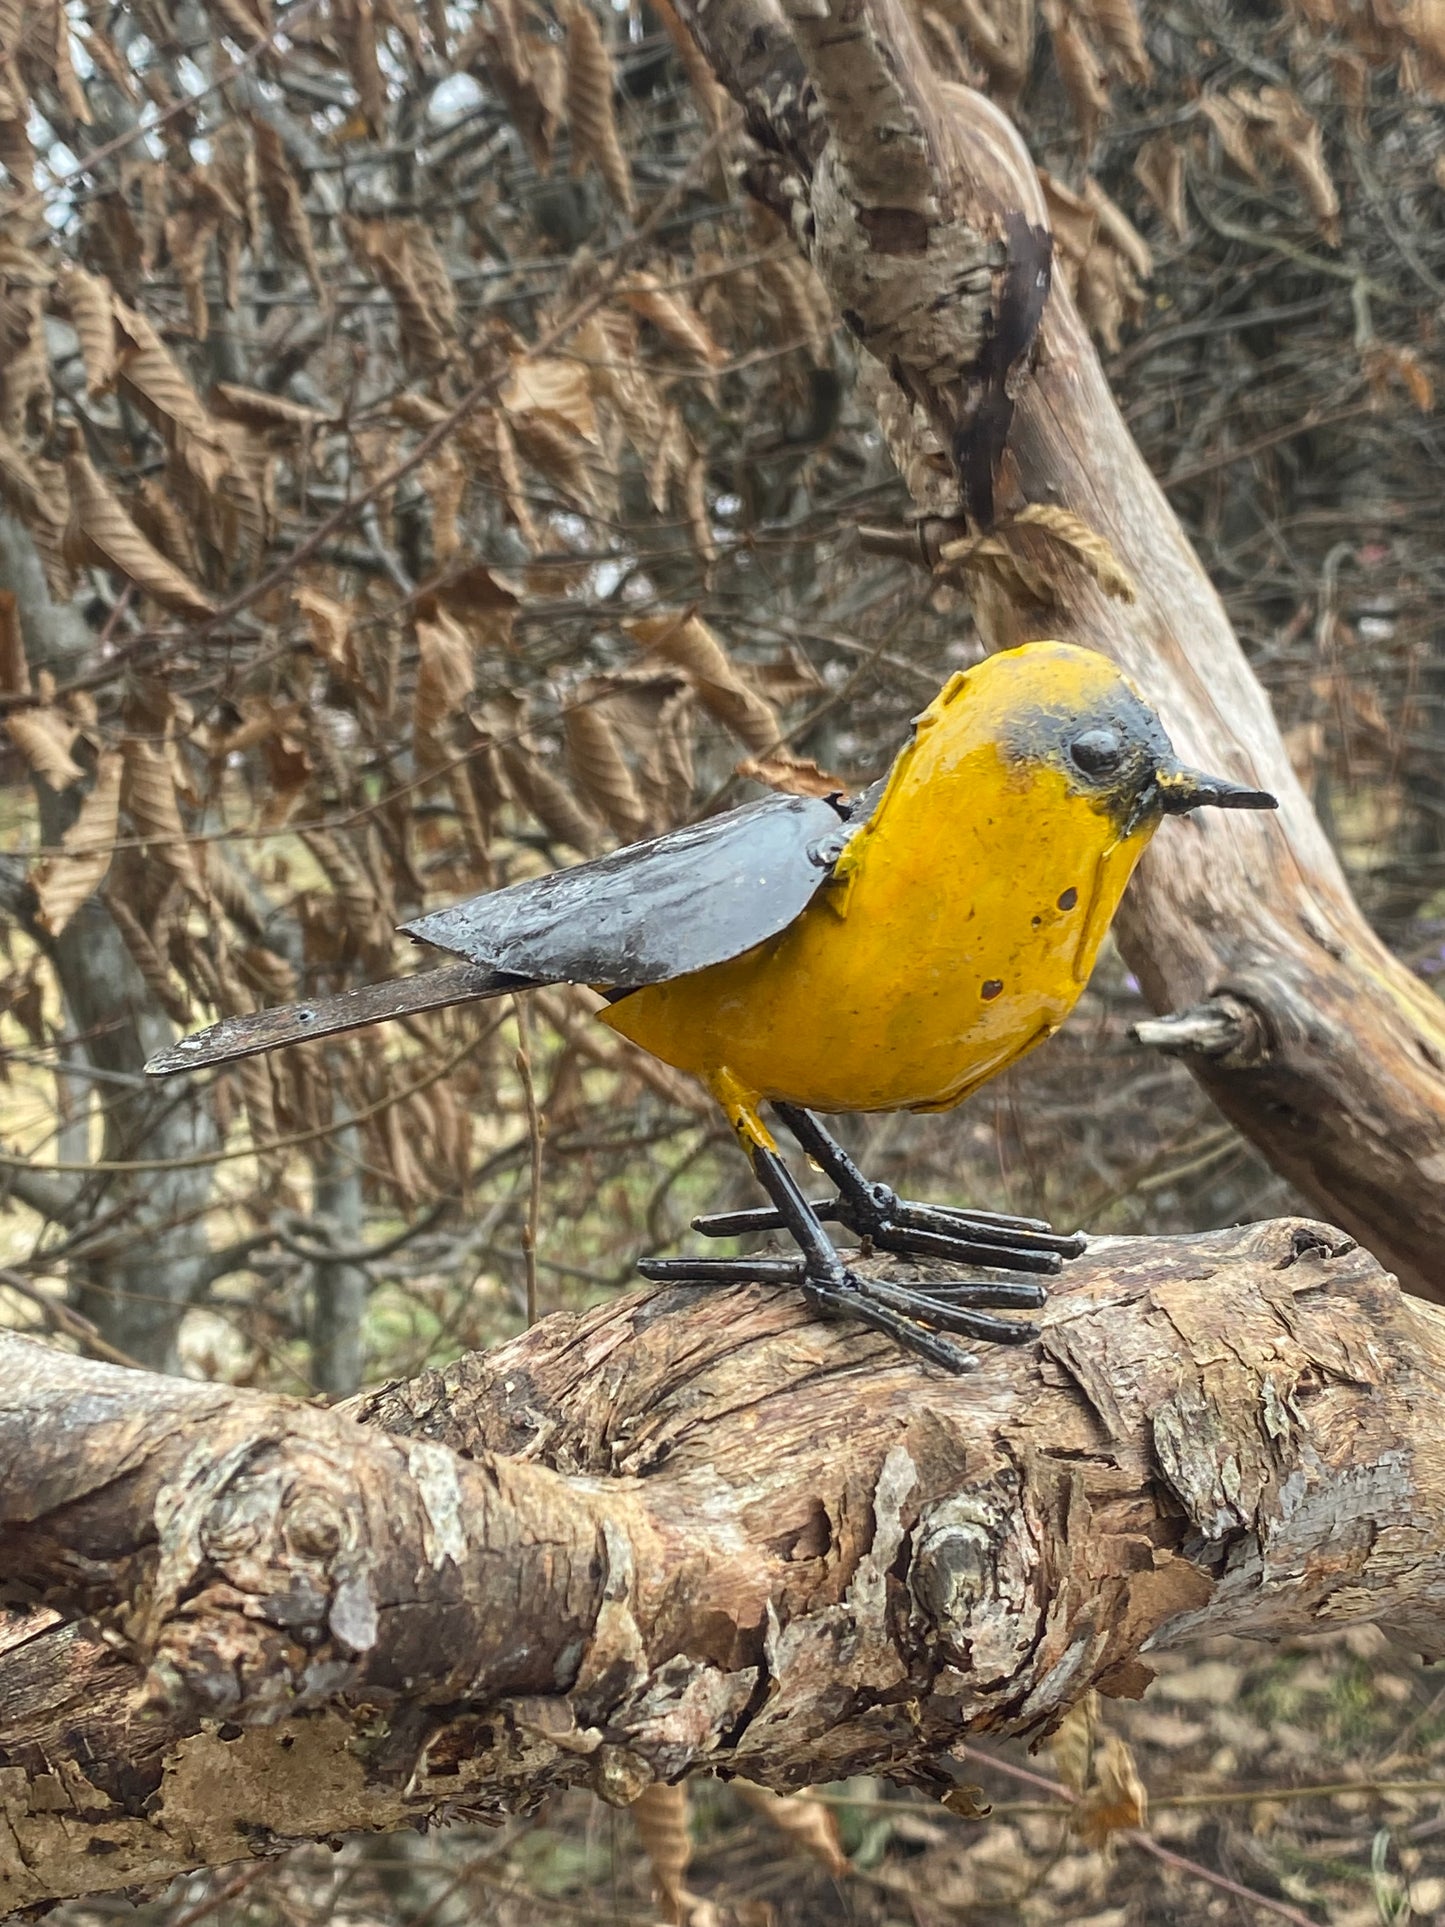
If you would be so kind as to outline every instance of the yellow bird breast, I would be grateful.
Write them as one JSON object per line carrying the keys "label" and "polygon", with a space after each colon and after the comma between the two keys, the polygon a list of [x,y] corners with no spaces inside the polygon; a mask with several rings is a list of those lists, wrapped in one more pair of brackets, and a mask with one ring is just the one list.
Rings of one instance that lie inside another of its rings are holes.
{"label": "yellow bird breast", "polygon": [[1054,1031],[1074,1007],[1149,830],[1121,839],[1116,824],[1052,766],[1004,754],[1008,689],[970,689],[971,676],[955,677],[919,721],[913,742],[900,754],[874,816],[848,845],[833,877],[787,930],[735,959],[631,994],[602,1014],[603,1021],[668,1063],[700,1077],[735,1112],[770,1097],[825,1112],[948,1108]]}

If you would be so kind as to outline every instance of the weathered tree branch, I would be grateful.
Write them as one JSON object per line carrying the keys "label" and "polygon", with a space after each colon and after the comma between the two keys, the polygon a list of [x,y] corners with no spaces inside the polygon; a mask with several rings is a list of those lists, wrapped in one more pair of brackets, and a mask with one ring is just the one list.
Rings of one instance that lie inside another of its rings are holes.
{"label": "weathered tree branch", "polygon": [[[1224,1113],[1299,1187],[1422,1293],[1445,1297],[1445,1016],[1438,1001],[1377,941],[1352,900],[1334,853],[1295,777],[1267,701],[1244,658],[1219,600],[1125,425],[1075,305],[1056,275],[1033,373],[1010,383],[1016,403],[999,490],[1004,536],[1028,570],[972,575],[978,623],[994,647],[1048,634],[1106,651],[1142,684],[1187,758],[1275,790],[1283,804],[1278,820],[1198,818],[1150,851],[1119,923],[1124,950],[1156,1010],[1178,1011],[1221,995],[1251,1015],[1234,1048],[1184,1054]],[[957,519],[962,481],[948,466],[978,409],[998,307],[1009,215],[1046,224],[1047,207],[1031,160],[1010,121],[984,97],[939,81],[901,0],[787,0],[788,30],[771,10],[719,0],[680,0],[681,9],[766,150],[786,157],[793,223],[858,340],[878,358],[880,417],[921,510]],[[1006,525],[1008,505],[1057,505],[1083,518],[1138,586],[1132,604],[1109,596],[1091,571],[1036,529]]]}
{"label": "weathered tree branch", "polygon": [[651,1779],[709,1766],[785,1788],[868,1769],[928,1783],[940,1755],[976,1731],[1038,1732],[1092,1684],[1129,1694],[1147,1681],[1147,1652],[1212,1631],[1275,1636],[1373,1619],[1431,1651],[1445,1650],[1445,1454],[1435,1416],[1445,1384],[1445,1314],[1405,1299],[1368,1256],[1328,1228],[1292,1220],[1190,1238],[1099,1242],[1052,1296],[1040,1346],[992,1353],[971,1379],[944,1378],[865,1333],[814,1321],[790,1294],[661,1291],[547,1321],[505,1348],[330,1410],[104,1367],[0,1334],[0,1575],[27,1609],[0,1645],[0,1907],[143,1881],[344,1830],[518,1809],[571,1782],[625,1802]]}

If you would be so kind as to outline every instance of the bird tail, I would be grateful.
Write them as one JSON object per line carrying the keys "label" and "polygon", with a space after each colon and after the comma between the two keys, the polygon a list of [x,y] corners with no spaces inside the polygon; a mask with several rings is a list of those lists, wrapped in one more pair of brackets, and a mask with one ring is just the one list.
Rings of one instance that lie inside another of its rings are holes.
{"label": "bird tail", "polygon": [[163,1077],[239,1059],[288,1045],[331,1036],[380,1021],[492,997],[529,986],[533,980],[483,964],[466,962],[427,971],[414,976],[353,989],[335,995],[223,1019],[155,1054],[144,1066],[148,1075]]}

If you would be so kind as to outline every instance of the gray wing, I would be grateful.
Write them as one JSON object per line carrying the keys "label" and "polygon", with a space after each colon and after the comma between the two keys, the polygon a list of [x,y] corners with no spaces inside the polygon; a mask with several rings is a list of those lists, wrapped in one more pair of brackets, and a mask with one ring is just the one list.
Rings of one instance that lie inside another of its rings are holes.
{"label": "gray wing", "polygon": [[824,799],[779,795],[609,854],[595,861],[538,877],[422,917],[402,927],[409,935],[478,963],[543,982],[573,981],[626,989],[658,983],[731,959],[782,930],[798,916],[830,873],[850,833],[864,819]]}

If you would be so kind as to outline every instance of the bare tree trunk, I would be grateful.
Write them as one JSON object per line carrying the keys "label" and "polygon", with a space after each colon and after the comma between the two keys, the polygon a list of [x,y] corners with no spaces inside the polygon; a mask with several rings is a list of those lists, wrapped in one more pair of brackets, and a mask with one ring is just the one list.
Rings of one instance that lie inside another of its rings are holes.
{"label": "bare tree trunk", "polygon": [[[180,1317],[210,1276],[204,1211],[212,1189],[212,1169],[202,1159],[218,1142],[203,1090],[159,1091],[142,1076],[147,1056],[174,1040],[175,1028],[148,988],[100,896],[90,898],[54,942],[47,941],[70,1019],[79,1034],[75,1052],[93,1072],[104,1125],[101,1158],[89,1171],[53,1175],[46,1190],[19,1172],[16,1195],[61,1222],[74,1240],[67,1264],[77,1306],[116,1350],[162,1370],[173,1364]],[[13,518],[0,513],[0,582],[14,594],[31,670],[73,671],[94,645],[91,632],[77,611],[51,600],[33,542]],[[58,794],[37,776],[40,824],[47,845],[57,845],[79,806],[74,793]],[[67,1139],[84,1139],[80,1127]]]}
{"label": "bare tree trunk", "polygon": [[1428,1651],[1445,1651],[1445,1464],[1436,1417],[1445,1383],[1445,1314],[1406,1299],[1367,1255],[1328,1227],[1288,1220],[1185,1239],[1101,1241],[1051,1297],[1040,1347],[994,1351],[972,1378],[943,1377],[859,1329],[814,1322],[791,1294],[671,1290],[548,1319],[505,1348],[366,1396],[340,1411],[97,1365],[0,1333],[0,1574],[26,1608],[0,1643],[0,1908],[162,1878],[292,1841],[451,1813],[502,1814],[575,1782],[623,1804],[654,1779],[708,1767],[786,1789],[864,1769],[940,1786],[938,1758],[976,1732],[1038,1733],[1090,1686],[1136,1694],[1148,1679],[1148,1652],[1214,1632],[1283,1635],[1376,1620]]}
{"label": "bare tree trunk", "polygon": [[[1123,948],[1156,1010],[1192,1014],[1189,1021],[1148,1027],[1147,1040],[1181,1051],[1221,1108],[1289,1179],[1427,1297],[1445,1297],[1445,1019],[1438,1000],[1380,945],[1356,907],[1215,592],[1124,424],[1075,305],[1056,274],[1031,373],[1021,362],[1009,385],[1018,395],[999,487],[998,553],[969,568],[978,621],[993,647],[1051,635],[1112,654],[1157,704],[1185,757],[1273,789],[1283,802],[1279,819],[1198,817],[1154,845],[1120,919]],[[740,0],[682,0],[683,10],[718,76],[742,104],[764,153],[750,179],[760,195],[786,210],[854,335],[876,359],[881,419],[924,518],[917,551],[963,533],[957,478],[942,455],[968,449],[971,423],[998,395],[988,378],[1009,215],[1046,226],[1044,194],[1018,132],[985,97],[940,82],[901,0],[791,0],[780,16]],[[1082,518],[1134,581],[1132,603],[1109,594],[1075,551],[1011,517],[1024,504],[1061,506]]]}

